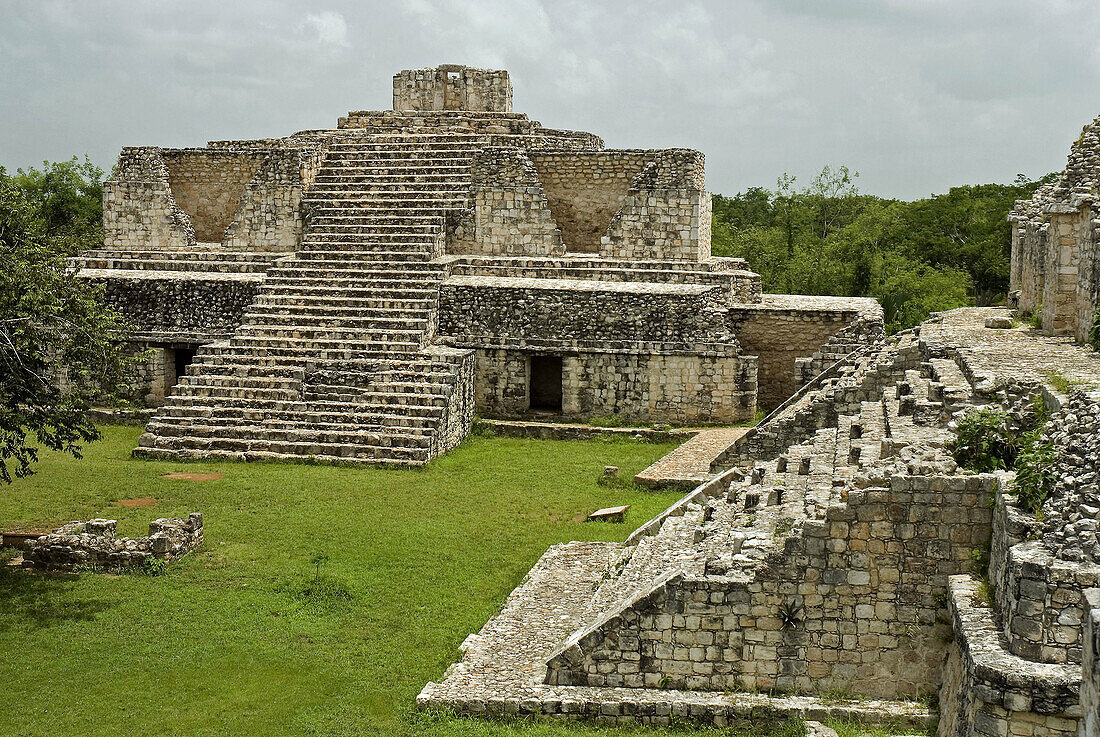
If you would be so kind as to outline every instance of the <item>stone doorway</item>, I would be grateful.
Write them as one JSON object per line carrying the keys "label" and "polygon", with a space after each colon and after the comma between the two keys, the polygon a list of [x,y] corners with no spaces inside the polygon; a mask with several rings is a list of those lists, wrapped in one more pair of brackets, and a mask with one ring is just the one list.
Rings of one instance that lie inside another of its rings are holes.
{"label": "stone doorway", "polygon": [[177,384],[179,380],[186,372],[186,368],[193,362],[197,348],[192,346],[176,347],[172,352],[173,356],[174,379],[173,384]]}
{"label": "stone doorway", "polygon": [[529,407],[532,411],[555,412],[561,413],[562,409],[563,361],[561,356],[547,355],[532,355],[529,360]]}

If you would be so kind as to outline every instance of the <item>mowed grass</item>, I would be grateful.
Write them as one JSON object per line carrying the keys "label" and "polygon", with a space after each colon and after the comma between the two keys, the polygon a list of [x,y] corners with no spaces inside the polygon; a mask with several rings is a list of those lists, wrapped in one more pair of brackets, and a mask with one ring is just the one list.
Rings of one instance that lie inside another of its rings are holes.
{"label": "mowed grass", "polygon": [[[679,494],[647,492],[628,485],[608,489],[595,484],[604,465],[617,465],[627,479],[674,446],[626,442],[565,442],[473,437],[453,453],[418,471],[279,464],[187,464],[131,460],[140,428],[105,427],[103,440],[87,447],[85,460],[44,452],[36,475],[0,489],[0,527],[32,527],[95,517],[118,518],[121,535],[145,535],[150,519],[202,511],[206,522],[204,547],[158,576],[85,574],[72,578],[25,575],[5,567],[0,576],[0,735],[321,735],[578,734],[598,731],[595,727],[562,723],[486,722],[414,713],[414,699],[426,681],[440,679],[467,633],[478,631],[549,545],[570,540],[617,540],[679,498]],[[584,515],[600,506],[632,504],[624,525],[583,523]],[[162,478],[173,471],[223,473],[221,480],[197,482]],[[317,553],[325,553],[319,594],[309,592]],[[155,497],[153,508],[123,508],[118,499]]]}

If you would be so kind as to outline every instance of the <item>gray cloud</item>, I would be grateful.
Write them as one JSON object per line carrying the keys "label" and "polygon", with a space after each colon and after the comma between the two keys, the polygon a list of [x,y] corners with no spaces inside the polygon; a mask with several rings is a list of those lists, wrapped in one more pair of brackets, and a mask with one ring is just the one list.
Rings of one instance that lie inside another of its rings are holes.
{"label": "gray cloud", "polygon": [[185,4],[113,0],[0,0],[0,164],[11,168],[85,152],[108,168],[122,145],[134,144],[200,145],[208,139],[272,136],[307,128],[331,127],[346,110],[389,107],[390,76],[400,69],[448,62],[507,68],[512,72],[517,108],[550,126],[593,130],[614,147],[692,146],[707,152],[710,188],[730,193],[751,185],[771,185],[784,170],[807,182],[825,163],[859,169],[862,189],[887,196],[919,197],[955,184],[1009,180],[1019,171],[1035,177],[1060,167],[1080,127],[1100,112],[1100,6],[1080,0],[755,0],[620,3],[612,0],[407,0],[396,2],[338,0],[316,3],[196,0]]}

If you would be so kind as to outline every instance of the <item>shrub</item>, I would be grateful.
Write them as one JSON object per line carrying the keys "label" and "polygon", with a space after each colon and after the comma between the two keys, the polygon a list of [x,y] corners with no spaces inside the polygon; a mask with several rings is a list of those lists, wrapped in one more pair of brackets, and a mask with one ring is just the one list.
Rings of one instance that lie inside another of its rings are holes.
{"label": "shrub", "polygon": [[1038,513],[1044,502],[1052,492],[1057,479],[1057,453],[1051,442],[1043,442],[1036,431],[1026,435],[1015,464],[1016,476],[1012,486],[1012,492],[1016,494],[1020,506],[1033,513]]}
{"label": "shrub", "polygon": [[969,413],[959,424],[956,438],[950,442],[948,447],[959,466],[979,472],[987,472],[1011,468],[1018,451],[1017,441],[1007,429],[1005,412],[999,409],[986,408]]}

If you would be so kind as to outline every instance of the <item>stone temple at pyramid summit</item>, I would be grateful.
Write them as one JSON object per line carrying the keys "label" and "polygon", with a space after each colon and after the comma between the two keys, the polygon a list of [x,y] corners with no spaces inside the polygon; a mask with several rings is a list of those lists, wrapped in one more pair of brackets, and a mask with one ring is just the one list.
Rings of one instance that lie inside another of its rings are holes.
{"label": "stone temple at pyramid summit", "polygon": [[269,460],[303,458],[323,461],[420,465],[455,446],[469,431],[474,413],[489,417],[618,415],[645,422],[730,423],[753,419],[758,407],[778,405],[802,383],[802,376],[882,331],[881,311],[875,300],[762,294],[760,279],[743,260],[710,255],[711,212],[702,152],[686,149],[608,149],[595,134],[547,128],[514,110],[508,72],[446,65],[399,72],[393,79],[393,110],[350,112],[331,129],[301,131],[281,139],[212,141],[204,148],[125,147],[104,193],[104,247],[74,259],[82,277],[105,283],[107,299],[135,325],[135,348],[150,349],[136,398],[157,409],[134,454],[152,458]]}

